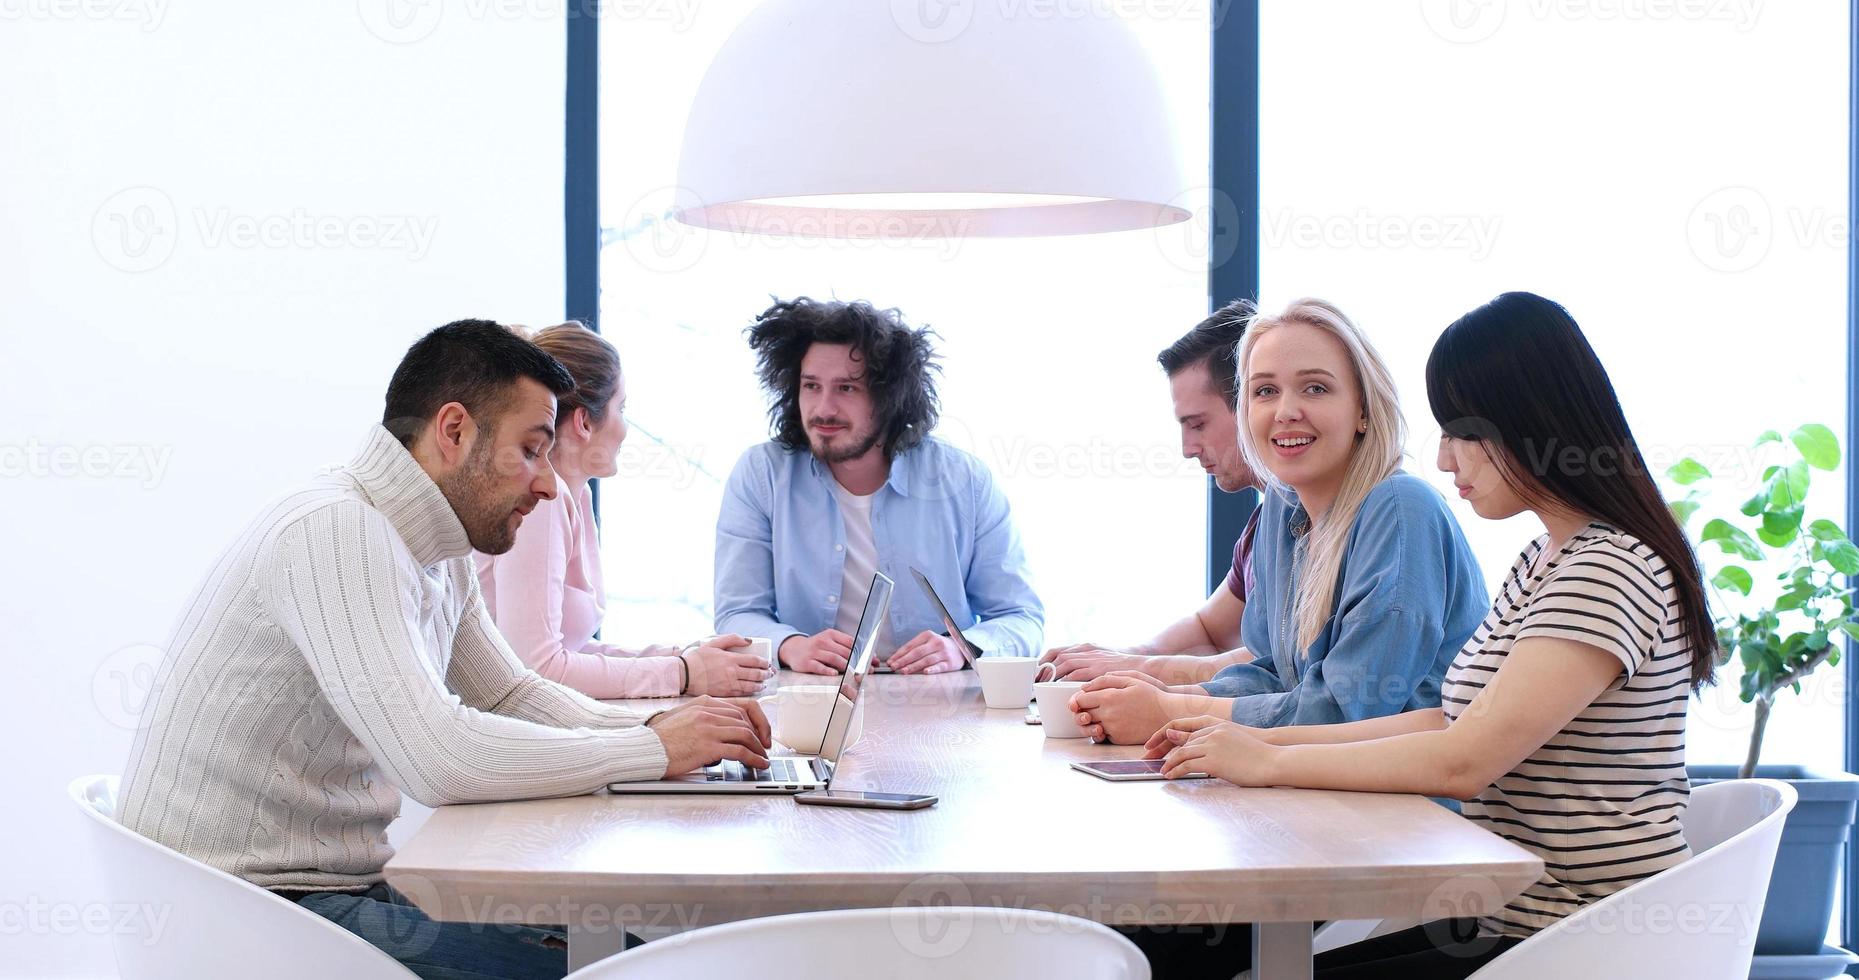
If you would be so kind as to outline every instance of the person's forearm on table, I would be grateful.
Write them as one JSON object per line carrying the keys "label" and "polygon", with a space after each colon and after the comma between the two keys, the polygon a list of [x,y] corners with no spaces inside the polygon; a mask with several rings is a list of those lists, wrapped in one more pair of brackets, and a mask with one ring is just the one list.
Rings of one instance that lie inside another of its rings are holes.
{"label": "person's forearm on table", "polygon": [[1447,727],[1443,713],[1440,708],[1426,708],[1352,722],[1329,725],[1309,725],[1254,729],[1255,736],[1261,740],[1277,746],[1340,744],[1373,740],[1417,732],[1442,730]]}

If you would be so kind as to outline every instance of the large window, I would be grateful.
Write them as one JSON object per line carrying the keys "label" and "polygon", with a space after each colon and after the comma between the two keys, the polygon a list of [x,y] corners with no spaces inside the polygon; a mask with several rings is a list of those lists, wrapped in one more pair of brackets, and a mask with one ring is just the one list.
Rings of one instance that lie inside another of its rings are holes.
{"label": "large window", "polygon": [[[1620,4],[1362,0],[1350,3],[1266,2],[1262,14],[1262,274],[1266,306],[1306,294],[1331,298],[1358,319],[1396,369],[1412,434],[1412,468],[1451,491],[1433,463],[1438,430],[1426,408],[1422,366],[1443,326],[1503,290],[1528,289],[1566,304],[1599,350],[1648,459],[1660,472],[1683,455],[1696,454],[1718,476],[1713,511],[1732,514],[1767,461],[1745,449],[1762,430],[1822,421],[1845,438],[1848,8],[1846,4]],[[1825,669],[1801,697],[1783,694],[1769,728],[1764,760],[1842,767],[1843,671]],[[1752,715],[1736,698],[1734,664],[1722,684],[1694,704],[1688,745],[1692,762],[1741,762]],[[1456,512],[1493,583],[1535,531],[1528,517],[1493,525],[1455,501]],[[1844,473],[1817,474],[1815,516],[1842,520]]]}
{"label": "large window", "polygon": [[[706,636],[711,627],[713,540],[722,483],[741,452],[769,435],[765,405],[741,331],[775,296],[858,299],[900,308],[911,323],[932,326],[942,337],[944,418],[938,435],[977,454],[993,471],[1011,500],[1047,610],[1047,639],[1139,640],[1204,600],[1205,476],[1182,458],[1158,352],[1207,312],[1205,252],[1184,228],[1058,239],[899,241],[779,240],[697,230],[667,221],[685,112],[710,59],[750,4],[688,4],[682,21],[609,18],[602,29],[602,324],[627,366],[632,435],[622,455],[622,474],[602,484],[604,555],[612,600],[606,634],[629,640]],[[1162,67],[1185,160],[1205,172],[1210,3],[1156,4],[1131,24]],[[1181,199],[1198,211],[1204,187]]]}

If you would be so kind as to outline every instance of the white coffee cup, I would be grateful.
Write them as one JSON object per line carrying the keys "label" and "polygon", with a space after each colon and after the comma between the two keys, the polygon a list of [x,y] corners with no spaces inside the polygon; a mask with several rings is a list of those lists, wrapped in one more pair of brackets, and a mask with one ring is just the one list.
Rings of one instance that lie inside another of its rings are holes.
{"label": "white coffee cup", "polygon": [[975,660],[974,666],[980,676],[985,704],[990,708],[1024,708],[1032,699],[1034,678],[1041,668],[1038,660],[1030,657],[982,657]]}
{"label": "white coffee cup", "polygon": [[771,718],[772,734],[776,741],[799,754],[819,753],[833,707],[840,696],[837,685],[789,685],[759,699]]}
{"label": "white coffee cup", "polygon": [[746,638],[748,642],[748,651],[758,657],[764,662],[779,669],[778,665],[774,663],[772,642],[769,638],[752,637]]}
{"label": "white coffee cup", "polygon": [[1083,738],[1086,734],[1076,720],[1076,714],[1067,706],[1071,696],[1086,686],[1084,681],[1046,681],[1033,685],[1037,700],[1038,710],[1044,734],[1050,738]]}

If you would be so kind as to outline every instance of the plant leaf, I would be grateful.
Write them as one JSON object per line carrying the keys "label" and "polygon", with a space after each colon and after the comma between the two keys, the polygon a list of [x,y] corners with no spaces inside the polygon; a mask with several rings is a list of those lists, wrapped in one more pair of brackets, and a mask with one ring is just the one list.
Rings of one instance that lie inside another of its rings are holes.
{"label": "plant leaf", "polygon": [[1758,531],[1758,536],[1766,543],[1773,547],[1784,547],[1794,541],[1797,536],[1802,516],[1802,508],[1794,507],[1783,511],[1771,510],[1764,513],[1762,526]]}
{"label": "plant leaf", "polygon": [[1816,468],[1829,471],[1838,467],[1840,458],[1840,448],[1836,437],[1828,427],[1817,423],[1812,423],[1796,428],[1790,437],[1806,462]]}
{"label": "plant leaf", "polygon": [[1714,519],[1706,524],[1700,536],[1700,540],[1706,542],[1714,541],[1727,553],[1738,555],[1748,560],[1759,561],[1765,557],[1763,551],[1747,533],[1721,519]]}
{"label": "plant leaf", "polygon": [[1729,590],[1733,589],[1746,596],[1750,594],[1753,587],[1753,577],[1747,570],[1739,566],[1730,565],[1723,568],[1712,579],[1712,584],[1721,589]]}
{"label": "plant leaf", "polygon": [[1808,524],[1808,531],[1816,540],[1824,542],[1846,540],[1846,536],[1841,528],[1831,520],[1823,519],[1817,519]]}
{"label": "plant leaf", "polygon": [[1805,501],[1810,483],[1810,473],[1806,462],[1798,461],[1788,466],[1784,472],[1795,504],[1799,504]]}
{"label": "plant leaf", "polygon": [[1769,504],[1770,492],[1769,487],[1765,486],[1743,504],[1740,510],[1744,515],[1752,517],[1758,516]]}
{"label": "plant leaf", "polygon": [[1675,482],[1681,485],[1688,485],[1710,477],[1710,471],[1692,457],[1686,457],[1667,470],[1667,476]]}
{"label": "plant leaf", "polygon": [[1839,628],[1855,640],[1859,640],[1859,624],[1848,622],[1841,624]]}
{"label": "plant leaf", "polygon": [[1782,436],[1777,430],[1767,430],[1755,440],[1754,446],[1759,447],[1767,443],[1773,442],[1778,443],[1782,441]]}
{"label": "plant leaf", "polygon": [[1819,547],[1829,565],[1842,574],[1849,575],[1859,575],[1859,547],[1850,541],[1841,540],[1829,542],[1820,542]]}

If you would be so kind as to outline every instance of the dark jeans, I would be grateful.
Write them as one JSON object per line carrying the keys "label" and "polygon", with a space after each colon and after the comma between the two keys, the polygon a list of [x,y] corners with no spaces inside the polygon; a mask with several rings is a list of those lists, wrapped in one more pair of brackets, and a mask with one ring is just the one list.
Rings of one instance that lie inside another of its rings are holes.
{"label": "dark jeans", "polygon": [[[1440,920],[1316,956],[1314,975],[1321,980],[1407,980],[1412,977],[1433,980],[1462,980],[1522,940],[1507,938],[1477,938],[1474,919]],[[1157,980],[1228,980],[1251,966],[1252,929],[1247,923],[1202,926],[1119,927],[1119,931],[1141,948]]]}
{"label": "dark jeans", "polygon": [[566,934],[559,928],[435,922],[383,881],[364,892],[296,892],[279,894],[371,943],[424,980],[558,980],[567,973]]}

